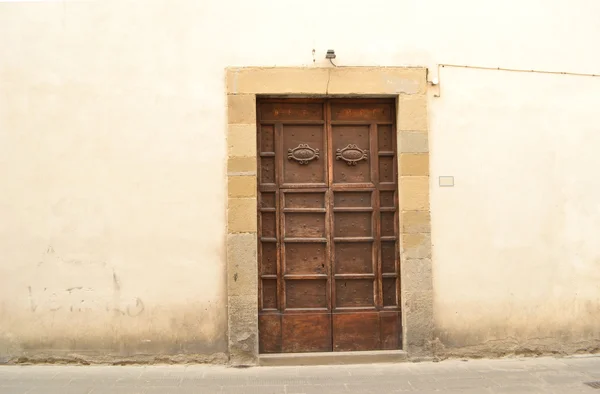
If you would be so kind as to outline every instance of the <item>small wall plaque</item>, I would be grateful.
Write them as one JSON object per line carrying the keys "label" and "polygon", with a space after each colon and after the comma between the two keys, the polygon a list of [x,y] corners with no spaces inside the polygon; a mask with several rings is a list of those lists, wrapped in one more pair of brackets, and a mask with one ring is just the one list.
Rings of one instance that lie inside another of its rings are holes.
{"label": "small wall plaque", "polygon": [[442,187],[453,187],[454,185],[454,177],[452,176],[439,176],[439,186]]}

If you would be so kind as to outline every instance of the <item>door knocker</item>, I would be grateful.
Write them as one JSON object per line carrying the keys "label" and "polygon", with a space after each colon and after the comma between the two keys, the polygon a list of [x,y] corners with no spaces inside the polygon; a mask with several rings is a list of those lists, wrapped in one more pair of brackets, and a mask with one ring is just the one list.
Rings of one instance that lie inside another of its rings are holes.
{"label": "door knocker", "polygon": [[307,164],[311,161],[319,158],[320,153],[318,149],[311,148],[308,144],[299,144],[296,148],[288,149],[288,159],[297,161],[299,164],[303,165]]}
{"label": "door knocker", "polygon": [[350,166],[355,166],[359,161],[363,160],[367,160],[368,156],[368,150],[363,150],[358,148],[356,144],[349,144],[344,148],[336,150],[336,160],[342,160],[346,162]]}

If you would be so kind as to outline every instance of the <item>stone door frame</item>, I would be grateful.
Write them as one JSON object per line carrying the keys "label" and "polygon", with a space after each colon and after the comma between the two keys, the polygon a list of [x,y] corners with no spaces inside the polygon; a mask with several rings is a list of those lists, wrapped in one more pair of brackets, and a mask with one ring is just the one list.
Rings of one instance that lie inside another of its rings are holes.
{"label": "stone door frame", "polygon": [[428,118],[427,105],[427,69],[420,67],[352,67],[250,68],[227,68],[226,73],[227,113],[228,126],[227,139],[227,215],[226,256],[228,311],[228,342],[230,362],[234,364],[256,364],[259,356],[258,344],[257,177],[257,149],[256,96],[361,97],[395,97],[397,105],[398,176],[400,247],[400,270],[403,337],[403,348],[410,358],[429,355],[433,332],[433,301],[430,224]]}

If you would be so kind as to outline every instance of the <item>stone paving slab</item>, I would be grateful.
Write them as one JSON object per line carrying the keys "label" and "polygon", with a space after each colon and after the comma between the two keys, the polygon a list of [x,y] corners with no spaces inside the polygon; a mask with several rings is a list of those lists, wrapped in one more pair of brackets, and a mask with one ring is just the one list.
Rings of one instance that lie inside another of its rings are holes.
{"label": "stone paving slab", "polygon": [[405,393],[426,394],[430,393],[497,394],[577,393],[600,394],[600,390],[593,389],[583,383],[600,380],[600,356],[583,356],[566,358],[540,358],[481,360],[450,360],[439,362],[326,366],[232,368],[224,366],[194,365],[121,366],[55,366],[47,365],[15,366],[0,366],[0,394],[213,394],[345,394],[362,393],[366,394]]}

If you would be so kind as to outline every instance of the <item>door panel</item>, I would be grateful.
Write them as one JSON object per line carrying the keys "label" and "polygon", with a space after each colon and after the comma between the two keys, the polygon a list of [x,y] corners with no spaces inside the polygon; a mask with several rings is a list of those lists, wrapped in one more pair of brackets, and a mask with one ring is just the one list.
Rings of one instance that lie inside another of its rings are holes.
{"label": "door panel", "polygon": [[371,150],[370,139],[370,125],[331,125],[332,143],[332,147],[335,151],[335,156],[336,160],[333,163],[333,184],[371,184],[371,172],[369,160],[369,155]]}
{"label": "door panel", "polygon": [[334,206],[337,208],[368,208],[372,207],[372,199],[371,197],[372,193],[369,189],[369,191],[361,191],[339,192],[334,192]]}
{"label": "door panel", "polygon": [[381,260],[382,274],[394,274],[396,271],[396,241],[385,241],[387,242],[381,241]]}
{"label": "door panel", "polygon": [[327,295],[327,281],[320,279],[296,279],[286,278],[285,283],[286,292],[285,293],[285,310],[298,309],[320,309],[327,310],[328,308]]}
{"label": "door panel", "polygon": [[310,125],[283,124],[281,128],[283,151],[287,159],[282,161],[283,166],[282,177],[283,187],[323,187],[327,184],[326,180],[327,158],[324,124]]}
{"label": "door panel", "polygon": [[336,308],[339,309],[351,307],[362,307],[375,308],[374,291],[374,283],[373,279],[360,279],[349,277],[337,277],[335,282],[336,286]]}
{"label": "door panel", "polygon": [[284,210],[285,224],[284,239],[291,238],[316,238],[323,239],[326,237],[325,222],[325,213],[299,213],[285,212]]}
{"label": "door panel", "polygon": [[345,313],[333,314],[333,351],[348,351],[371,350],[380,349],[380,335],[379,314],[375,312],[357,314]]}
{"label": "door panel", "polygon": [[334,237],[338,238],[347,237],[373,237],[372,228],[372,212],[334,212]]}
{"label": "door panel", "polygon": [[280,314],[267,314],[263,313],[259,313],[258,325],[259,323],[259,353],[278,353],[282,352],[282,339],[281,316]]}
{"label": "door panel", "polygon": [[263,275],[277,275],[277,244],[273,243],[263,242],[260,247],[259,252],[262,256],[260,267],[260,273]]}
{"label": "door panel", "polygon": [[373,243],[371,242],[352,243],[336,242],[334,246],[334,252],[335,260],[334,264],[335,274],[353,273],[356,274],[375,274],[375,266],[373,260]]}
{"label": "door panel", "polygon": [[282,352],[323,352],[332,350],[331,321],[331,315],[328,313],[308,313],[304,314],[283,314],[282,319]]}
{"label": "door panel", "polygon": [[261,216],[261,231],[263,237],[274,238],[276,237],[276,212],[263,212]]}
{"label": "door panel", "polygon": [[277,121],[281,122],[292,121],[308,121],[306,120],[320,121],[324,121],[324,105],[323,101],[317,100],[263,100],[259,105],[258,115],[261,122],[272,122]]}
{"label": "door panel", "polygon": [[383,305],[384,307],[393,306],[397,306],[396,282],[396,278],[389,278],[384,277],[382,280]]}
{"label": "door panel", "polygon": [[399,258],[398,243],[396,137],[393,123],[395,103],[390,100],[360,100],[273,99],[258,101],[258,145],[259,285],[259,321],[260,353],[397,349],[401,347],[401,334],[398,270]]}
{"label": "door panel", "polygon": [[396,150],[394,144],[394,138],[392,125],[390,124],[384,125],[380,124],[376,127],[378,127],[378,131],[377,135],[378,139],[378,147],[379,151],[386,151],[393,152]]}
{"label": "door panel", "polygon": [[289,209],[300,208],[318,208],[323,210],[323,213],[326,207],[325,200],[325,192],[297,192],[295,193],[287,193],[285,196],[285,202],[284,207]]}
{"label": "door panel", "polygon": [[381,341],[381,349],[386,350],[390,350],[399,349],[401,345],[401,328],[400,313],[396,311],[383,311],[379,313],[380,317]]}
{"label": "door panel", "polygon": [[387,100],[362,100],[332,100],[330,107],[332,124],[338,121],[354,121],[363,122],[369,124],[375,122],[393,122],[394,114],[394,105],[393,101]]}
{"label": "door panel", "polygon": [[277,283],[276,279],[269,279],[265,278],[262,282],[262,308],[265,310],[277,310]]}
{"label": "door panel", "polygon": [[380,202],[380,208],[392,208],[392,210],[395,206],[395,195],[394,191],[381,191],[379,192]]}
{"label": "door panel", "polygon": [[326,275],[327,273],[326,265],[328,264],[326,256],[326,249],[325,245],[318,243],[288,243],[285,248],[285,254],[284,259],[285,263],[284,268],[284,273],[292,275],[309,275],[313,274],[320,275]]}

